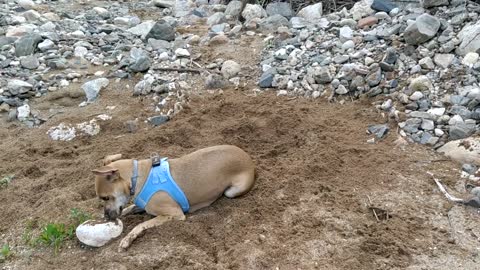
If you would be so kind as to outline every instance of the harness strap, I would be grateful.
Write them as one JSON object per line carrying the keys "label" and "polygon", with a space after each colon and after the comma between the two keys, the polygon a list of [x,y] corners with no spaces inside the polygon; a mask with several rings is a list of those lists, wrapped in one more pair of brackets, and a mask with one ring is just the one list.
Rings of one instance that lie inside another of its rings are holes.
{"label": "harness strap", "polygon": [[136,185],[138,177],[138,160],[133,160],[133,173],[131,179],[131,183],[130,194],[132,197],[135,193]]}

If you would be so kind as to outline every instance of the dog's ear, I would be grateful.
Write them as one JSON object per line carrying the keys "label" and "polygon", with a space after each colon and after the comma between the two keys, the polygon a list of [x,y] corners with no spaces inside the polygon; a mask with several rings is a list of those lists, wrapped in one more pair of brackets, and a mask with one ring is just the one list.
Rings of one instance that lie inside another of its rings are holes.
{"label": "dog's ear", "polygon": [[105,176],[107,179],[108,180],[113,180],[117,178],[118,176],[118,169],[108,166],[105,166],[92,170],[93,173],[97,175]]}
{"label": "dog's ear", "polygon": [[116,161],[122,158],[122,154],[116,154],[114,155],[110,155],[106,156],[103,160],[103,165],[105,166],[111,163],[112,162]]}

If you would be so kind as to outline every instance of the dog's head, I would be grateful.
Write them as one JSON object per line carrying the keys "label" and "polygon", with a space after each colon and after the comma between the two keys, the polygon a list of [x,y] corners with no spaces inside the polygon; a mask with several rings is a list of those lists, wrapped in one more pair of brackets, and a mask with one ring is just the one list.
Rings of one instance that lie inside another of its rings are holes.
{"label": "dog's head", "polygon": [[95,185],[96,195],[105,202],[104,211],[105,217],[108,219],[113,220],[120,216],[122,209],[128,202],[130,193],[129,180],[123,179],[119,170],[112,162],[121,158],[121,156],[116,155],[116,159],[108,158],[113,156],[107,156],[104,160],[104,166],[93,170],[95,177]]}

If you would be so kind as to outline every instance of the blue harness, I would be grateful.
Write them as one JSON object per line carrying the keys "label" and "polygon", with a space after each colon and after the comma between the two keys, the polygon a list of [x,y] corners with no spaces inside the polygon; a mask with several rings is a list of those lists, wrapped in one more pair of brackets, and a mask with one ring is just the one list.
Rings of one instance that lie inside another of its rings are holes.
{"label": "blue harness", "polygon": [[[180,188],[176,183],[170,173],[169,163],[166,158],[162,158],[159,166],[152,166],[149,175],[146,180],[141,190],[134,200],[134,204],[143,209],[145,209],[145,207],[151,198],[155,193],[159,191],[163,191],[167,193],[181,206],[184,213],[188,212],[190,207],[188,200],[183,192]],[[134,160],[134,172],[132,178],[132,190],[134,191],[138,174],[138,164],[137,160]]]}

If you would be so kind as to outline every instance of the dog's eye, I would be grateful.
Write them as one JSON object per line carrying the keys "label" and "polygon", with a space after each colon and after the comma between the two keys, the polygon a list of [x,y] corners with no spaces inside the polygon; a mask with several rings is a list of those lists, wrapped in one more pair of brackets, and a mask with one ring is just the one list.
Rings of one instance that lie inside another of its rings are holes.
{"label": "dog's eye", "polygon": [[109,199],[109,197],[100,197],[100,199],[104,201],[108,201]]}

